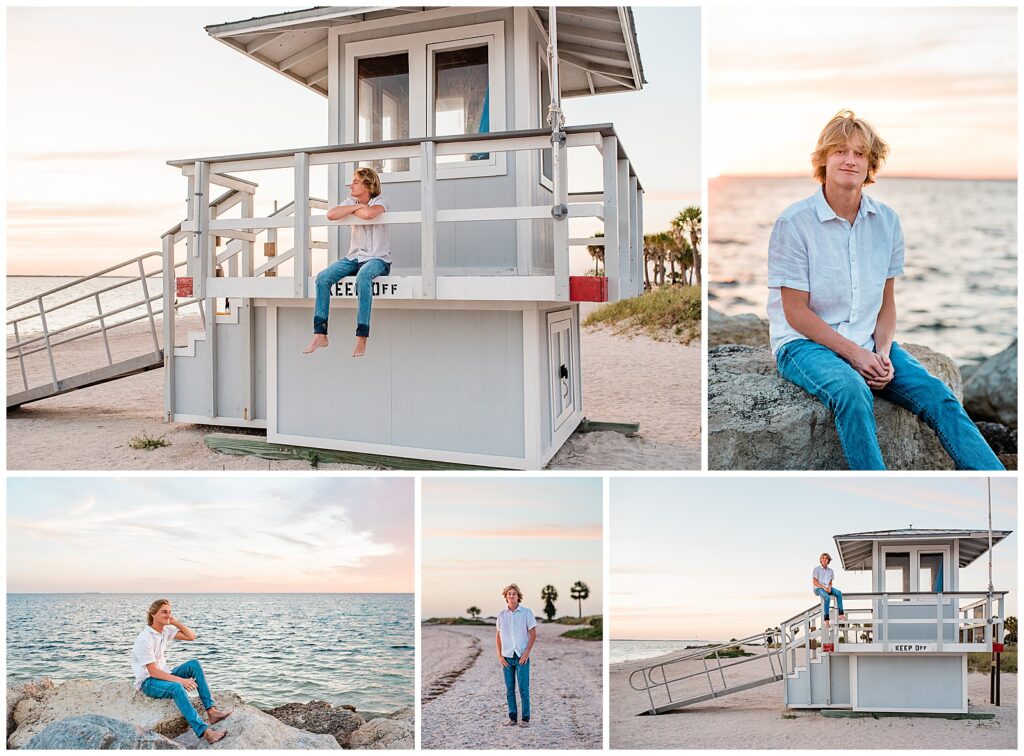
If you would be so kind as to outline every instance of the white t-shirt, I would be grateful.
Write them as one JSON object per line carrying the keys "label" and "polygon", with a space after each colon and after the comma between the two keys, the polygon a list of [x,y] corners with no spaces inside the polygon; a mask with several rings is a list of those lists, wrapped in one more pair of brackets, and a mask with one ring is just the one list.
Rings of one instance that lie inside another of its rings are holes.
{"label": "white t-shirt", "polygon": [[[361,262],[376,258],[391,263],[389,233],[389,226],[385,224],[374,224],[372,225],[351,225],[351,239],[349,252],[346,257]],[[387,211],[387,203],[383,196],[379,195],[369,200],[368,206],[383,206]],[[344,207],[359,204],[355,198],[349,197],[340,204]]]}
{"label": "white t-shirt", "polygon": [[536,627],[537,623],[533,613],[530,609],[520,606],[513,612],[506,608],[500,612],[497,618],[497,631],[500,635],[502,648],[502,655],[507,658],[512,658],[514,654],[524,655],[529,642],[529,630]]}
{"label": "white t-shirt", "polygon": [[[832,568],[823,568],[820,566],[816,566],[813,571],[812,575],[822,586],[827,587],[831,584],[834,578],[834,574]],[[817,587],[812,585],[812,590]]]}
{"label": "white t-shirt", "polygon": [[167,644],[174,639],[178,632],[178,628],[173,625],[167,625],[161,633],[148,626],[137,636],[131,654],[131,662],[132,670],[135,676],[135,690],[140,689],[143,682],[151,676],[147,668],[148,664],[155,662],[160,669],[170,673],[165,654]]}

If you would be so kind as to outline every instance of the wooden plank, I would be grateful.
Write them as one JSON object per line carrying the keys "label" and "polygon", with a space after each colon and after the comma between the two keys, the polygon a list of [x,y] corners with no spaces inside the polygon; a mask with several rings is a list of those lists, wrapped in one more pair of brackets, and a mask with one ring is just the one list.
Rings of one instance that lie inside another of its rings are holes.
{"label": "wooden plank", "polygon": [[602,149],[603,163],[603,179],[605,256],[604,260],[605,272],[608,279],[608,289],[609,301],[614,302],[620,300],[619,255],[620,244],[619,237],[619,203],[618,190],[619,186],[617,164],[618,141],[615,136],[604,137]]}
{"label": "wooden plank", "polygon": [[262,436],[238,434],[215,433],[205,436],[204,441],[207,447],[216,452],[232,455],[253,456],[270,460],[294,460],[307,461],[313,468],[321,464],[355,464],[378,468],[408,470],[477,470],[500,469],[485,467],[364,453],[349,452],[271,443]]}
{"label": "wooden plank", "polygon": [[7,396],[7,406],[9,410],[21,405],[111,381],[155,369],[162,368],[164,364],[164,355],[162,350],[156,353],[147,354],[57,381],[56,389],[51,383]]}
{"label": "wooden plank", "polygon": [[437,243],[436,226],[438,219],[438,213],[436,207],[436,144],[431,141],[424,141],[421,146],[421,238],[421,295],[426,298],[436,298],[436,275]]}
{"label": "wooden plank", "polygon": [[633,435],[639,432],[640,426],[638,422],[625,423],[600,421],[584,418],[577,428],[578,432],[583,433],[607,431],[617,432],[629,436]]}
{"label": "wooden plank", "polygon": [[304,299],[307,295],[308,278],[310,267],[310,232],[309,193],[309,154],[300,152],[295,155],[294,180],[294,239],[293,246],[295,253],[293,260],[294,270],[293,276],[294,296]]}

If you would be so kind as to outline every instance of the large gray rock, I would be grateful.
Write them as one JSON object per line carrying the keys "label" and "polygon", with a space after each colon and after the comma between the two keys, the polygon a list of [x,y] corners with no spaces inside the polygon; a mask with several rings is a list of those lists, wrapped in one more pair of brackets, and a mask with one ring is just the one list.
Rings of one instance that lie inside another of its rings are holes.
{"label": "large gray rock", "polygon": [[206,748],[225,750],[266,750],[270,749],[293,750],[320,750],[341,749],[333,736],[326,734],[316,734],[297,729],[252,706],[240,704],[234,706],[233,712],[229,717],[214,725],[214,729],[225,732],[226,736],[214,744],[208,744],[201,740],[190,730],[176,738],[176,742],[189,749]]}
{"label": "large gray rock", "polygon": [[25,683],[8,683],[6,687],[6,704],[7,708],[6,717],[6,737],[10,738],[16,727],[13,715],[15,708],[19,702],[26,698],[37,696],[43,691],[55,687],[51,679],[47,678]]}
{"label": "large gray rock", "polygon": [[[816,398],[778,375],[773,357],[768,347],[724,346],[710,350],[708,369],[708,438],[709,470],[831,470],[848,469],[835,429],[833,415]],[[887,401],[878,399],[874,405],[880,446],[888,468],[902,470],[953,469],[953,464],[932,430],[911,413]],[[903,344],[928,370],[946,383],[959,398],[962,389],[957,368],[950,358],[919,345]]]}
{"label": "large gray rock", "polygon": [[184,749],[181,745],[155,732],[144,730],[139,726],[105,716],[87,714],[73,717],[49,724],[23,747],[35,750],[165,750]]}
{"label": "large gray rock", "polygon": [[350,734],[367,722],[363,716],[355,712],[354,707],[335,707],[325,701],[312,701],[308,703],[291,703],[268,710],[266,713],[291,726],[308,732],[333,736],[341,747],[349,747]]}
{"label": "large gray rock", "polygon": [[[151,698],[135,690],[131,682],[119,682],[88,680],[71,680],[18,701],[12,716],[17,729],[8,738],[8,748],[20,748],[51,723],[84,714],[97,714],[124,721],[172,738],[186,731],[188,725],[172,700]],[[219,707],[230,708],[242,702],[234,693],[222,693],[215,690],[214,697]],[[201,704],[196,697],[193,702],[200,714],[205,715]]]}
{"label": "large gray rock", "polygon": [[769,325],[767,320],[756,315],[747,313],[733,316],[728,316],[710,307],[708,307],[708,342],[709,348],[729,344],[753,346],[769,345]]}
{"label": "large gray rock", "polygon": [[353,733],[350,738],[350,748],[359,749],[412,750],[415,746],[415,714],[413,708],[408,707],[385,717],[372,719]]}
{"label": "large gray rock", "polygon": [[1017,339],[1008,348],[981,363],[971,373],[964,387],[964,405],[972,419],[999,423],[1014,429],[1017,429]]}

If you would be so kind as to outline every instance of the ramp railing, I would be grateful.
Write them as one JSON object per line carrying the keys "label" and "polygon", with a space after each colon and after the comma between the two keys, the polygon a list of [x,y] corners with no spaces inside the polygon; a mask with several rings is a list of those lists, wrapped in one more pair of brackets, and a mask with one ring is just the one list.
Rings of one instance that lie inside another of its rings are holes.
{"label": "ramp railing", "polygon": [[[650,707],[648,713],[656,714],[716,698],[781,680],[783,675],[782,648],[779,637],[774,631],[766,631],[740,640],[696,649],[678,657],[634,670],[627,679],[634,690],[647,693]],[[741,683],[728,683],[725,670],[764,659],[768,661],[771,673],[769,677]],[[680,695],[680,690],[686,681],[702,678],[707,681],[707,692],[694,695],[692,691]],[[763,647],[764,651],[752,652],[746,656],[722,655],[737,646],[742,652],[743,646]]]}

